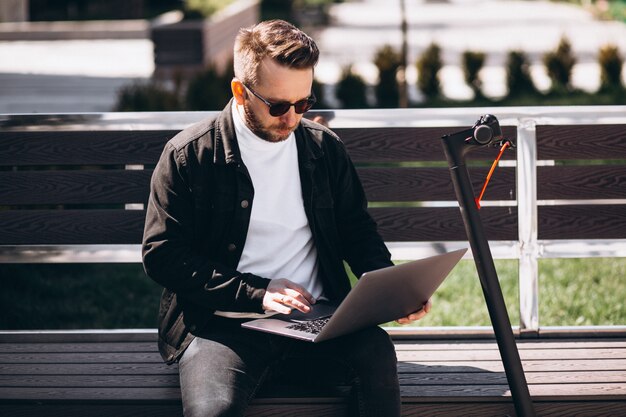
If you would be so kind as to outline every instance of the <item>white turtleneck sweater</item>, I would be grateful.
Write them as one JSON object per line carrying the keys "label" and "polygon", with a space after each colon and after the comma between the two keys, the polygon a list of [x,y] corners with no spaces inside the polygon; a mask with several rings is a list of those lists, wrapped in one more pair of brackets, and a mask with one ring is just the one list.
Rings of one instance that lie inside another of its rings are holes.
{"label": "white turtleneck sweater", "polygon": [[[268,142],[255,135],[248,127],[239,112],[236,103],[233,103],[233,121],[242,159],[249,172],[254,188],[254,197],[251,207],[251,217],[247,237],[237,269],[241,272],[247,272],[267,278],[286,278],[304,287],[317,299],[322,295],[322,283],[318,276],[317,253],[304,209],[298,162],[297,147],[294,132],[286,140],[276,143]],[[222,312],[216,314],[232,317],[254,317],[258,314]]]}

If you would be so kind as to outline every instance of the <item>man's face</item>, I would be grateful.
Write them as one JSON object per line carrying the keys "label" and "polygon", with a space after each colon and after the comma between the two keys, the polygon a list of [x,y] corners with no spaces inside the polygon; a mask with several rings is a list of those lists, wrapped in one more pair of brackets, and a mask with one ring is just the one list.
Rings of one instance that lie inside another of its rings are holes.
{"label": "man's face", "polygon": [[[278,64],[267,57],[261,64],[259,68],[258,78],[259,82],[255,86],[251,86],[256,93],[272,103],[284,101],[292,103],[309,97],[311,93],[313,74],[312,69],[292,69]],[[246,88],[245,100],[243,100],[244,118],[249,128],[259,137],[270,142],[277,142],[285,140],[297,127],[303,115],[295,113],[293,105],[284,115],[276,117],[270,115],[268,105]]]}

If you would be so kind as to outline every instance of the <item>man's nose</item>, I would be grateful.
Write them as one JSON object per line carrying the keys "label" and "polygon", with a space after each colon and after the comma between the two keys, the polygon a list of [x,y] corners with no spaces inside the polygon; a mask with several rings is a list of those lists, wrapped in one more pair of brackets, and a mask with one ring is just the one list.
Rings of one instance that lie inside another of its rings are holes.
{"label": "man's nose", "polygon": [[281,117],[281,121],[285,124],[290,126],[294,124],[296,120],[297,116],[297,115],[293,106],[291,106],[287,112],[283,115]]}

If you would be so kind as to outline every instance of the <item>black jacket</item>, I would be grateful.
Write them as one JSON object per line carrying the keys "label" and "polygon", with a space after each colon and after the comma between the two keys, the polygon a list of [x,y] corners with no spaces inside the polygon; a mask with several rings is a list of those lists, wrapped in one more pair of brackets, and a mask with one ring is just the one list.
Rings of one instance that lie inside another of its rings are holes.
{"label": "black jacket", "polygon": [[[174,363],[193,339],[193,333],[208,327],[215,311],[262,312],[262,300],[271,277],[262,277],[236,270],[246,238],[254,196],[254,190],[247,170],[241,159],[232,121],[231,103],[216,117],[205,120],[182,131],[167,143],[153,174],[146,218],[142,250],[144,267],[149,276],[164,287],[159,313],[159,349],[166,363]],[[334,133],[319,124],[303,119],[295,133],[303,197],[306,213],[318,254],[319,267],[325,294],[336,301],[342,300],[350,289],[350,283],[342,261],[347,262],[357,277],[367,271],[391,265],[390,255],[376,229],[376,225],[367,212],[367,203],[360,181],[342,143]]]}

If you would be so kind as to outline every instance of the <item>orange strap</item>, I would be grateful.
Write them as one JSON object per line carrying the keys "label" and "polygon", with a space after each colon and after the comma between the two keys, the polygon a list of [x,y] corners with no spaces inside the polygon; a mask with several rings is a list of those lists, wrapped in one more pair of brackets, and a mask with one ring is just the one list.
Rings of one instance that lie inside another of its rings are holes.
{"label": "orange strap", "polygon": [[501,158],[503,153],[510,145],[510,141],[505,141],[502,146],[498,155],[493,163],[487,176],[481,191],[480,196],[474,199],[479,210],[481,208],[480,203],[483,197],[486,190],[487,186],[498,163]]}

